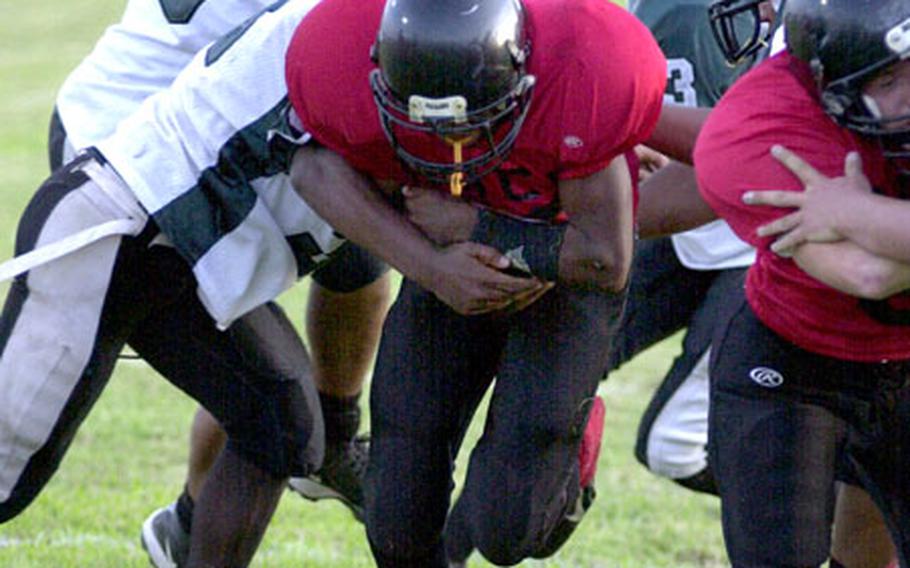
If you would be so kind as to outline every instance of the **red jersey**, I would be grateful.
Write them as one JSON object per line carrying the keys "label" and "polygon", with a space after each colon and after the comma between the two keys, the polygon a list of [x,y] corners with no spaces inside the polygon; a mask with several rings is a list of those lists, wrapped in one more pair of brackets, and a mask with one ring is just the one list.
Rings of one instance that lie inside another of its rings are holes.
{"label": "red jersey", "polygon": [[[520,217],[553,219],[559,211],[557,184],[559,180],[586,177],[598,171],[648,137],[659,115],[666,77],[666,61],[648,29],[626,11],[604,0],[523,0],[531,49],[526,71],[537,78],[527,117],[509,157],[498,169],[464,188],[463,198]],[[368,54],[376,38],[385,0],[325,0],[308,13],[298,28],[287,53],[286,73],[290,99],[304,126],[318,142],[341,155],[351,166],[374,179],[407,183],[410,179],[382,130],[367,76],[375,67]],[[633,160],[630,171],[637,172],[637,163]]]}
{"label": "red jersey", "polygon": [[808,66],[785,52],[757,66],[732,86],[711,113],[699,136],[694,155],[698,183],[703,196],[719,215],[727,221],[739,237],[756,247],[757,256],[747,275],[746,292],[748,302],[759,318],[771,329],[797,346],[812,352],[840,359],[868,362],[910,358],[910,334],[906,328],[881,323],[869,315],[858,298],[840,292],[818,281],[799,268],[793,260],[776,255],[768,248],[774,238],[757,238],[756,228],[792,211],[780,208],[747,206],[740,199],[745,191],[766,189],[803,190],[801,182],[769,154],[773,144],[781,144],[794,151],[824,175],[835,177],[843,175],[844,159],[849,151],[858,151],[872,185],[886,195],[898,196],[897,181],[876,143],[837,125],[823,110]]}

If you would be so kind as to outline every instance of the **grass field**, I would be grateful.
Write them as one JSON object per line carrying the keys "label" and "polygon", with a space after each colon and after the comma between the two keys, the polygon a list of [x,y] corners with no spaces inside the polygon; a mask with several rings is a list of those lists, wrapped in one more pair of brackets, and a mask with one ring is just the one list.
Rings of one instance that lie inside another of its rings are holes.
{"label": "grass field", "polygon": [[[183,484],[188,428],[194,404],[140,362],[125,361],[119,365],[108,387],[81,431],[56,476],[27,512],[0,528],[0,567],[22,568],[111,567],[147,566],[147,561],[137,539],[140,524],[151,510],[174,499]],[[701,567],[726,565],[719,528],[718,501],[689,493],[649,474],[633,460],[632,450],[638,418],[652,391],[678,349],[678,337],[653,348],[613,376],[601,389],[608,406],[607,427],[597,482],[600,498],[570,543],[553,560],[527,562],[527,566],[596,567]],[[0,221],[0,260],[11,256],[16,221],[28,198],[47,173],[45,146],[46,127],[55,92],[64,76],[88,51],[106,24],[118,19],[125,0],[16,1],[0,0]],[[371,565],[362,529],[341,506],[331,503],[311,504],[287,493],[253,564],[262,567],[351,567]],[[300,324],[305,283],[281,299]],[[488,566],[476,557],[471,566]]]}

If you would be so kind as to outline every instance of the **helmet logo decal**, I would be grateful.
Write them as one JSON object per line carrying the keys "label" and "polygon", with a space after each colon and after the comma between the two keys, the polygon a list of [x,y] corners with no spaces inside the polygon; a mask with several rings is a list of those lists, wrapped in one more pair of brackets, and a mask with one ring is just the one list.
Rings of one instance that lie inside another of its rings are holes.
{"label": "helmet logo decal", "polygon": [[422,123],[427,120],[438,119],[451,120],[458,124],[466,121],[467,109],[468,104],[466,98],[459,95],[435,99],[412,94],[408,100],[408,107],[409,117],[413,122]]}
{"label": "helmet logo decal", "polygon": [[910,55],[910,20],[909,18],[888,31],[885,38],[885,43],[890,50],[903,58]]}

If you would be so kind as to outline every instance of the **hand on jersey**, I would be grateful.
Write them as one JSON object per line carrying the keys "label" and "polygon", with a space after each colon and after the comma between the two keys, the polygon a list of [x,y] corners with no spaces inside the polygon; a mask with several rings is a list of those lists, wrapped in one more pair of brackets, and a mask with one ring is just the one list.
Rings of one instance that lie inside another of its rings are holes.
{"label": "hand on jersey", "polygon": [[744,203],[753,205],[795,208],[797,210],[758,228],[756,233],[762,237],[780,235],[771,245],[771,250],[783,256],[790,256],[795,248],[807,242],[821,243],[838,241],[844,238],[837,228],[843,216],[855,211],[863,197],[871,192],[871,184],[863,173],[861,159],[856,152],[848,153],[845,159],[844,175],[836,178],[826,177],[794,153],[782,146],[774,146],[771,151],[773,156],[795,175],[804,185],[804,192],[771,190],[746,192],[743,196]]}
{"label": "hand on jersey", "polygon": [[428,288],[441,300],[462,315],[475,315],[502,310],[513,312],[525,307],[537,299],[552,286],[535,278],[512,276],[504,272],[510,265],[510,260],[492,247],[472,242],[462,242],[449,245],[441,249],[433,281],[428,284]]}

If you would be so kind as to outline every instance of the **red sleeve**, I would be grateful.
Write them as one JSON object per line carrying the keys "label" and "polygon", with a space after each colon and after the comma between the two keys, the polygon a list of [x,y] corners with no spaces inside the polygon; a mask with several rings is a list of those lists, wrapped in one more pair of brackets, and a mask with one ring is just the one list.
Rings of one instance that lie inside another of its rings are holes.
{"label": "red sleeve", "polygon": [[551,46],[543,58],[556,68],[562,96],[548,111],[554,119],[560,121],[554,126],[561,137],[558,177],[562,179],[586,177],[602,169],[612,160],[646,139],[653,129],[659,116],[666,80],[666,61],[657,43],[648,29],[626,10],[611,4],[604,8],[601,0],[589,0],[585,2],[559,2],[566,14],[559,21],[567,34],[571,34],[577,54],[573,57],[561,57],[561,46]]}

